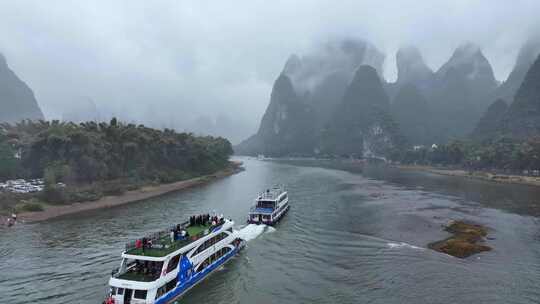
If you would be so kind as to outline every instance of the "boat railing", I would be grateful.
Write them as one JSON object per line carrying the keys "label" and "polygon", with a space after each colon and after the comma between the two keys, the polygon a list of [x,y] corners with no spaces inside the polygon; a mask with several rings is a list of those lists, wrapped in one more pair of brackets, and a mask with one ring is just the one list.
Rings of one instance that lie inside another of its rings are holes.
{"label": "boat railing", "polygon": [[[170,226],[170,228],[168,229],[156,232],[139,239],[138,240],[142,240],[144,238],[152,242],[151,248],[156,249],[166,249],[171,247],[171,246],[179,248],[179,244],[185,245],[193,241],[197,240],[214,231],[220,227],[226,222],[223,218],[222,221],[213,226],[208,227],[209,229],[204,230],[198,233],[193,235],[189,235],[189,238],[178,240],[174,243],[170,245],[170,231],[176,229],[177,225]],[[136,239],[125,244],[125,252],[127,252],[136,248],[137,248],[137,241]],[[189,221],[179,224],[182,229],[187,229],[189,226]],[[167,240],[164,244],[163,240]]]}
{"label": "boat railing", "polygon": [[[155,246],[159,243],[165,238],[168,238],[171,230],[175,229],[178,225],[175,225],[171,226],[167,229],[152,233],[147,235],[142,238],[138,239],[139,240],[144,238],[152,242],[153,245]],[[135,249],[136,247],[137,240],[132,240],[134,241],[130,241],[125,244],[125,248],[126,252],[132,249]],[[189,225],[189,221],[185,221],[187,222],[180,223],[181,228],[185,228]]]}

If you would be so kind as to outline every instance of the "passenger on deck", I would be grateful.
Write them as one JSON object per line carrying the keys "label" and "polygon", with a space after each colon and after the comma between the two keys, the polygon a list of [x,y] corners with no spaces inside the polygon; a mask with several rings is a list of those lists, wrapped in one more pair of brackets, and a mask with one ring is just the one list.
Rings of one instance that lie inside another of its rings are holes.
{"label": "passenger on deck", "polygon": [[176,234],[174,229],[173,231],[171,228],[170,233],[170,239],[171,243],[175,243],[174,242],[176,238]]}
{"label": "passenger on deck", "polygon": [[142,246],[143,254],[145,249],[151,249],[152,247],[152,243],[151,239],[143,238],[142,241]]}

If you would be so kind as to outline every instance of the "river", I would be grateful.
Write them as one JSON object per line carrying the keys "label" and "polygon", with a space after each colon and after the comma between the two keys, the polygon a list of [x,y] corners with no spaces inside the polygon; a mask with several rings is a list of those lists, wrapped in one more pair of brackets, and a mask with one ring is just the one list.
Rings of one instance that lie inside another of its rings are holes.
{"label": "river", "polygon": [[[431,174],[376,168],[362,173],[319,167],[317,162],[273,162],[242,158],[246,171],[201,187],[110,209],[93,211],[34,224],[18,225],[13,228],[0,228],[0,302],[8,304],[37,303],[100,303],[107,290],[106,284],[111,270],[119,265],[122,248],[126,241],[184,220],[191,214],[216,210],[235,220],[240,229],[243,225],[250,205],[258,192],[275,183],[286,183],[291,201],[291,210],[278,227],[249,231],[250,239],[245,250],[222,269],[187,294],[180,303],[478,303],[540,303],[540,188],[513,185],[502,185]],[[488,244],[495,249],[463,260],[426,249],[428,243],[449,236],[440,227],[452,219],[463,219],[477,222],[490,227]]]}

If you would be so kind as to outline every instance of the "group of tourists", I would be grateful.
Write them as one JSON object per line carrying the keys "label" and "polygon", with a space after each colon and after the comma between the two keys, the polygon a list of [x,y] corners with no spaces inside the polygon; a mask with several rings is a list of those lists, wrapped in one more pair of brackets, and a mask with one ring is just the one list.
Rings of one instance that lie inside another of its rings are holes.
{"label": "group of tourists", "polygon": [[[210,214],[201,214],[203,215],[191,216],[189,220],[189,226],[217,226],[223,224],[225,220],[223,215],[210,216]],[[171,243],[174,243],[175,241],[187,239],[191,237],[188,231],[184,225],[179,224],[169,230],[169,238]],[[135,240],[135,248],[142,249],[143,253],[147,249],[151,249],[154,245],[157,247],[163,246],[159,240],[162,238],[155,239],[157,244],[153,244],[152,238],[144,238]]]}
{"label": "group of tourists", "polygon": [[224,222],[224,218],[223,215],[216,216],[211,216],[208,214],[204,214],[196,216],[191,216],[189,222],[191,227],[192,226],[204,226],[211,225],[213,226],[218,225]]}
{"label": "group of tourists", "polygon": [[171,243],[177,240],[182,240],[188,238],[189,238],[189,232],[185,229],[179,224],[173,229],[171,229],[170,234]]}
{"label": "group of tourists", "polygon": [[153,245],[152,239],[144,237],[141,239],[137,239],[135,242],[135,247],[138,248],[142,249],[143,253],[145,249],[151,249]]}

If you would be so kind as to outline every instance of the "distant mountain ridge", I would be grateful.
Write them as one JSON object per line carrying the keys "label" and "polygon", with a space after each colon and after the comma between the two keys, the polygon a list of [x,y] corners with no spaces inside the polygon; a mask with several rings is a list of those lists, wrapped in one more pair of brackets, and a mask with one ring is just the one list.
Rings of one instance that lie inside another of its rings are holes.
{"label": "distant mountain ridge", "polygon": [[[503,128],[500,121],[507,121],[506,128],[523,129],[510,116],[520,117],[533,126],[534,119],[525,119],[525,115],[517,109],[506,110],[504,102],[497,96],[511,94],[513,83],[519,81],[520,75],[532,65],[530,57],[537,52],[537,44],[529,42],[522,48],[514,69],[507,80],[500,85],[495,78],[491,65],[478,46],[472,43],[465,43],[457,47],[448,60],[435,72],[426,64],[420,51],[413,46],[403,47],[396,54],[398,76],[396,82],[386,83],[381,75],[384,55],[368,42],[362,41],[336,43],[315,55],[301,56],[291,55],[282,71],[289,79],[299,104],[303,105],[303,117],[310,122],[300,128],[303,135],[297,132],[289,138],[272,137],[272,146],[284,141],[303,143],[305,148],[291,150],[281,149],[278,155],[314,155],[322,153],[338,155],[365,155],[367,150],[382,155],[389,152],[389,148],[398,147],[405,142],[409,145],[421,145],[442,144],[454,139],[479,138],[496,133]],[[262,123],[258,133],[235,147],[237,153],[275,155],[275,151],[268,147],[268,138],[261,135],[261,129],[271,129],[267,123]],[[531,97],[519,91],[535,91],[530,83],[527,89],[519,89],[515,103],[526,105],[529,110],[534,109]],[[378,135],[385,133],[386,141],[370,140],[369,147],[364,143],[371,125]],[[378,105],[377,111],[365,106],[371,102]],[[269,104],[267,111],[274,112],[275,108]],[[299,124],[299,120],[293,120],[288,123]],[[496,119],[500,123],[491,123]]]}
{"label": "distant mountain ridge", "polygon": [[28,119],[35,120],[44,119],[43,114],[36,100],[33,92],[26,83],[19,79],[17,75],[10,69],[4,56],[0,53],[0,122],[14,123],[21,120]]}

